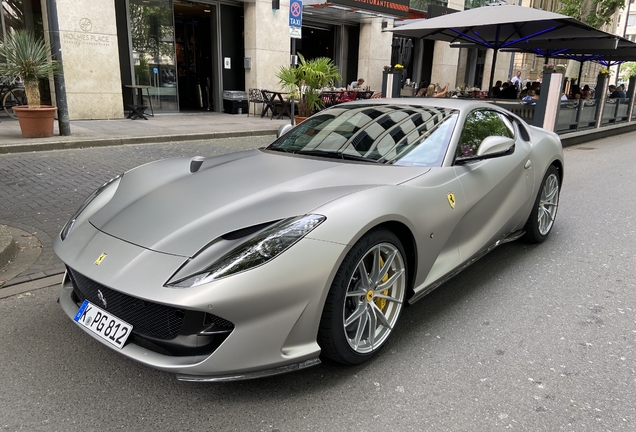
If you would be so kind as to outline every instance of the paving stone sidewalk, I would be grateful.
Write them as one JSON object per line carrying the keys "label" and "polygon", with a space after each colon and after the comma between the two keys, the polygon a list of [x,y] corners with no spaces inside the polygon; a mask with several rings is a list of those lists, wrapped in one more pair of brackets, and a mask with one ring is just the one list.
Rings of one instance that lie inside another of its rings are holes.
{"label": "paving stone sidewalk", "polygon": [[0,153],[10,153],[59,149],[164,142],[178,142],[190,140],[212,139],[230,137],[273,135],[281,125],[290,123],[289,119],[271,119],[267,117],[225,114],[210,112],[198,113],[158,114],[146,120],[117,119],[113,120],[71,120],[71,136],[59,136],[57,120],[55,124],[55,136],[48,138],[25,139],[21,135],[18,122],[4,115],[0,117]]}
{"label": "paving stone sidewalk", "polygon": [[[35,280],[64,272],[63,265],[53,252],[52,243],[66,221],[92,191],[109,179],[131,168],[151,161],[170,157],[191,156],[211,156],[265,146],[271,142],[278,127],[290,121],[271,120],[267,118],[213,114],[169,116],[151,118],[147,121],[114,120],[82,122],[82,128],[70,126],[79,133],[62,141],[60,136],[28,143],[41,151],[15,152],[18,141],[26,141],[20,137],[12,141],[1,132],[10,123],[3,118],[0,124],[0,224],[20,229],[37,238],[42,246],[42,252],[33,265],[16,277],[5,283],[4,287]],[[120,145],[111,142],[105,146],[96,146],[86,137],[100,137],[105,140],[107,134],[118,135]],[[186,140],[176,141],[177,133],[185,133],[188,127],[192,127]],[[159,141],[154,144],[120,144],[145,140],[155,141]],[[210,137],[228,136],[224,138],[193,140],[202,134]],[[142,135],[156,129],[165,135]],[[208,133],[200,124],[207,124]],[[52,150],[59,147],[67,150]]]}

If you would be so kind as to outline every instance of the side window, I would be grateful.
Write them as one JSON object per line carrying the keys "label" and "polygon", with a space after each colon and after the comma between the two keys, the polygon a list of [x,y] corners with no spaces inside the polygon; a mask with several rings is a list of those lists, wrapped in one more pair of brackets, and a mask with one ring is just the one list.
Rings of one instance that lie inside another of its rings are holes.
{"label": "side window", "polygon": [[478,110],[474,111],[467,116],[457,148],[455,157],[466,157],[476,155],[480,145],[485,138],[489,136],[501,136],[514,138],[513,128],[509,121],[504,122],[501,116],[497,111],[487,110]]}
{"label": "side window", "polygon": [[515,119],[515,123],[522,139],[527,142],[530,142],[531,140],[529,133],[525,126],[520,122],[516,120]]}

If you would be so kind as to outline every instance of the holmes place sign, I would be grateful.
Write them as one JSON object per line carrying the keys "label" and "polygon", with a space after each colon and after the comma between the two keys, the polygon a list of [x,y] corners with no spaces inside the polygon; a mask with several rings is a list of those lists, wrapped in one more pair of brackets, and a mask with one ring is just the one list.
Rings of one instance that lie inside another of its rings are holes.
{"label": "holmes place sign", "polygon": [[93,24],[89,18],[83,18],[78,22],[80,31],[82,32],[72,31],[61,32],[61,39],[63,43],[78,46],[86,45],[99,46],[111,46],[111,37],[108,35],[89,33],[93,29]]}
{"label": "holmes place sign", "polygon": [[339,4],[351,7],[357,9],[367,10],[400,17],[407,17],[409,13],[409,0],[329,0],[330,3]]}

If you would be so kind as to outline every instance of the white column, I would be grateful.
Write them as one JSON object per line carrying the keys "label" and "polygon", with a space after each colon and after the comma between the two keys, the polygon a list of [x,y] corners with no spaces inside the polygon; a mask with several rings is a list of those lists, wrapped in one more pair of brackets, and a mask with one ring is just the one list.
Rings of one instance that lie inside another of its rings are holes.
{"label": "white column", "polygon": [[73,0],[57,0],[60,35],[63,56],[66,93],[70,119],[100,119],[123,118],[122,84],[120,70],[114,1],[110,0],[95,0],[80,2]]}
{"label": "white column", "polygon": [[[387,21],[388,29],[393,27],[392,20],[388,20],[380,18],[364,18],[360,25],[360,37],[358,59],[358,71],[357,78],[361,78],[365,79],[365,86],[369,85],[372,90],[381,91],[383,66],[390,64],[391,56],[391,47],[393,32],[382,32],[382,22]],[[343,83],[344,86],[349,83]]]}
{"label": "white column", "polygon": [[245,70],[245,77],[246,89],[255,88],[274,90],[281,90],[275,75],[281,66],[288,66],[290,61],[290,42],[288,20],[289,0],[280,0],[280,10],[273,10],[271,0],[255,0],[254,2],[244,3],[244,31],[245,57],[251,58],[251,68]]}

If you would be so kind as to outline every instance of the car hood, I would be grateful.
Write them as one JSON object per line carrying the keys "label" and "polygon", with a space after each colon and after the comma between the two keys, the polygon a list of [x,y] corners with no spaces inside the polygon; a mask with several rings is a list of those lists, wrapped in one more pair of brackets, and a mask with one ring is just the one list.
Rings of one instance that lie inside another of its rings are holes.
{"label": "car hood", "polygon": [[183,256],[192,256],[213,240],[229,232],[267,222],[309,213],[326,203],[367,188],[382,185],[396,185],[427,172],[428,168],[399,167],[364,163],[351,163],[281,154],[258,150],[252,150],[206,159],[196,173],[190,173],[190,158],[170,159],[147,164],[127,172],[123,177],[113,198],[89,219],[97,229],[128,242],[156,251]]}

